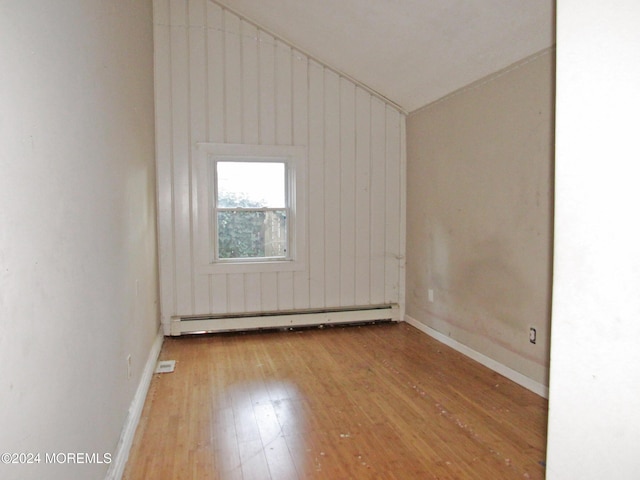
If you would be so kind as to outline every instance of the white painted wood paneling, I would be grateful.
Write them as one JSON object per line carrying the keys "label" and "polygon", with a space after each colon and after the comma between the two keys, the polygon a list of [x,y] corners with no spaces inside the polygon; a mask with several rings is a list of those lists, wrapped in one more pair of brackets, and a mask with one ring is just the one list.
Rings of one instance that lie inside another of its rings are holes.
{"label": "white painted wood paneling", "polygon": [[260,110],[259,114],[260,122],[260,144],[275,144],[276,136],[275,127],[275,39],[267,33],[260,30],[258,35],[259,45],[259,89]]}
{"label": "white painted wood paneling", "polygon": [[262,308],[265,310],[274,311],[278,309],[277,299],[278,301],[278,286],[277,282],[278,280],[277,273],[270,272],[261,274],[262,282],[261,288],[262,300]]}
{"label": "white painted wood paneling", "polygon": [[340,302],[340,183],[341,176],[340,139],[339,76],[329,69],[324,69],[324,157],[323,161],[324,175],[324,244],[325,254],[324,262],[325,276],[325,305],[331,307],[339,306]]}
{"label": "white painted wood paneling", "polygon": [[292,142],[292,50],[288,45],[280,41],[276,41],[275,46],[275,108],[276,144],[281,145],[290,145]]}
{"label": "white painted wood paneling", "polygon": [[[249,21],[209,0],[158,0],[154,1],[159,229],[162,321],[168,330],[171,316],[179,316],[359,306],[395,303],[404,308],[404,155],[404,115],[371,91],[307,56]],[[202,273],[193,237],[203,234],[201,216],[209,213],[198,210],[198,190],[207,180],[196,166],[196,144],[203,142],[260,145],[294,145],[306,147],[307,174],[303,187],[307,203],[305,233],[304,270],[272,272]]]}
{"label": "white painted wood paneling", "polygon": [[[210,313],[224,313],[232,311],[228,305],[228,300],[227,274],[214,274],[209,277],[210,299]],[[178,311],[168,315],[169,317],[172,315],[179,315]],[[205,313],[203,312],[195,312],[198,313]],[[165,317],[163,314],[163,321]]]}
{"label": "white painted wood paneling", "polygon": [[309,81],[308,105],[309,103],[308,157],[309,187],[308,191],[309,203],[309,238],[308,242],[310,286],[310,305],[325,305],[325,245],[324,232],[325,228],[324,199],[325,195],[324,184],[324,67],[310,59],[308,71]]}
{"label": "white painted wood paneling", "polygon": [[398,267],[400,259],[401,213],[400,209],[401,201],[400,182],[401,174],[401,163],[400,116],[396,110],[386,106],[386,136],[385,201],[386,217],[385,226],[385,302],[393,302],[398,297],[400,280]]}
{"label": "white painted wood paneling", "polygon": [[246,21],[242,21],[241,26],[242,35],[241,39],[242,49],[242,139],[244,144],[260,144],[259,118],[259,71],[257,41],[258,31],[255,26]]}
{"label": "white painted wood paneling", "polygon": [[[275,130],[277,145],[291,145],[293,141],[292,122],[292,98],[293,94],[292,75],[292,48],[282,41],[276,41],[275,46]],[[277,272],[277,310],[293,310],[293,272]]]}
{"label": "white painted wood paneling", "polygon": [[[308,145],[308,126],[309,122],[308,115],[308,71],[309,67],[308,58],[293,49],[292,54],[292,136],[294,145]],[[295,271],[293,274],[293,309],[304,309],[308,308],[310,304],[309,297],[309,269],[302,271]],[[307,197],[309,190],[309,176],[307,176],[304,187]],[[309,238],[308,221],[304,228],[307,239]],[[305,264],[309,265],[308,257]]]}
{"label": "white painted wood paneling", "polygon": [[[189,132],[190,140],[189,147],[190,159],[193,159],[195,144],[208,136],[207,118],[208,120],[207,102],[202,100],[207,98],[207,58],[206,23],[206,4],[198,0],[189,0],[188,9],[189,23],[193,28],[188,29],[190,76],[189,105],[190,117]],[[195,312],[209,312],[209,284],[208,279],[200,279],[192,267],[192,281]],[[192,232],[198,222],[198,215],[207,214],[198,210],[198,204],[193,200],[198,198],[198,181],[195,169],[191,160],[191,190]],[[194,233],[191,238],[192,265],[194,254]]]}
{"label": "white painted wood paneling", "polygon": [[191,228],[190,220],[191,216],[190,168],[191,164],[189,130],[190,126],[189,107],[190,78],[189,65],[188,30],[185,26],[188,20],[187,13],[188,2],[178,2],[170,1],[171,39],[171,114],[172,136],[172,165],[174,225],[173,231],[174,241],[175,287],[176,311],[193,311],[193,299]]}
{"label": "white painted wood paneling", "polygon": [[360,88],[356,88],[356,103],[355,120],[356,124],[355,181],[355,246],[357,244],[355,270],[355,301],[357,305],[366,303],[370,301],[371,241],[370,243],[371,227],[370,216],[372,195],[371,194],[371,94]]}
{"label": "white painted wood paneling", "polygon": [[172,160],[171,151],[172,130],[171,119],[171,41],[169,0],[154,0],[153,8],[154,22],[154,66],[155,100],[156,154],[156,165],[158,232],[158,249],[160,277],[160,307],[163,317],[163,324],[167,324],[170,315],[177,311],[175,303],[175,278],[173,229],[174,225],[173,218]]}
{"label": "white painted wood paneling", "polygon": [[225,137],[224,118],[224,69],[220,67],[224,62],[223,12],[221,8],[212,2],[205,1],[207,14],[206,36],[207,40],[207,83],[208,87],[207,98],[202,100],[208,107],[208,141],[216,143],[223,143]]}
{"label": "white painted wood paneling", "polygon": [[247,292],[245,282],[245,274],[238,274],[234,273],[227,275],[228,310],[231,312],[240,312],[247,311],[246,306],[245,297]]}
{"label": "white painted wood paneling", "polygon": [[223,114],[225,119],[225,143],[239,144],[243,143],[242,135],[243,131],[242,115],[243,111],[243,83],[242,58],[240,19],[227,11],[223,11],[224,47],[224,66],[218,65],[214,68],[223,68],[224,74],[224,110]]}
{"label": "white painted wood paneling", "polygon": [[386,172],[386,109],[384,104],[376,98],[371,98],[371,150],[370,154],[371,162],[371,172],[370,223],[370,300],[374,303],[383,303],[385,298],[385,267],[386,214],[386,182],[385,178]]}
{"label": "white painted wood paneling", "polygon": [[343,78],[340,81],[340,176],[340,257],[339,261],[340,267],[340,305],[355,305],[355,264],[356,242],[355,229],[356,225],[355,196],[356,191],[355,187],[356,181],[355,123],[356,119],[355,108],[355,85],[350,81]]}
{"label": "white painted wood paneling", "polygon": [[251,312],[257,312],[263,310],[262,306],[261,291],[261,273],[248,273],[244,275],[246,297],[245,306],[245,310]]}

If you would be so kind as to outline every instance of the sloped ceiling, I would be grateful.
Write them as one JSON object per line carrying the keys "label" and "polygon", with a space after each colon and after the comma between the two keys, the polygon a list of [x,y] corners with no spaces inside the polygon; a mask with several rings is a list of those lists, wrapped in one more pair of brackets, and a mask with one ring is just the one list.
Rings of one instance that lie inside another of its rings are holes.
{"label": "sloped ceiling", "polygon": [[394,102],[408,112],[415,110],[477,80],[554,44],[554,0],[221,0],[222,4],[250,19],[320,60],[361,82]]}

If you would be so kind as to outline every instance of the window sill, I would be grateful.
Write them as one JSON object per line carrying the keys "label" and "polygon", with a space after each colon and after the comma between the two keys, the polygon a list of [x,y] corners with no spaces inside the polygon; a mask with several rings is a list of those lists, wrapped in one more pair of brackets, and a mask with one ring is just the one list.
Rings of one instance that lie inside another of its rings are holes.
{"label": "window sill", "polygon": [[250,273],[270,273],[297,271],[304,270],[305,266],[303,262],[292,260],[279,260],[277,261],[261,261],[223,262],[200,265],[197,269],[197,273],[209,275],[211,274]]}

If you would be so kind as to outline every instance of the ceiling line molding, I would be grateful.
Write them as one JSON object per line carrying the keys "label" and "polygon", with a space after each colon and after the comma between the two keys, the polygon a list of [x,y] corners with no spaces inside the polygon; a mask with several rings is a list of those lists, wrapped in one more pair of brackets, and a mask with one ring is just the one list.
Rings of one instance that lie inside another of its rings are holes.
{"label": "ceiling line molding", "polygon": [[408,113],[408,116],[412,116],[428,109],[436,105],[468,91],[476,89],[486,84],[490,83],[507,74],[522,67],[535,60],[546,55],[555,54],[556,48],[555,44],[537,52],[509,65],[506,67],[490,74],[458,89],[436,100],[414,110]]}
{"label": "ceiling line molding", "polygon": [[340,70],[314,55],[300,48],[290,41],[278,34],[263,26],[249,18],[245,15],[219,1],[211,0],[207,0],[223,9],[237,16],[250,24],[256,28],[272,36],[277,40],[287,45],[294,51],[298,52],[303,55],[333,72],[339,76],[348,80],[377,98],[395,109],[400,113],[406,116],[408,112],[405,108],[374,89],[365,84],[361,81]]}

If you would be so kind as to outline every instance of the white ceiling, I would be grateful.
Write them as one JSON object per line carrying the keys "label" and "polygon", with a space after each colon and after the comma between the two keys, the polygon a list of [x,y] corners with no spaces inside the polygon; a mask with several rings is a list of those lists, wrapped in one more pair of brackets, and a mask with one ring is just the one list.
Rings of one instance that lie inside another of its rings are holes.
{"label": "white ceiling", "polygon": [[409,112],[434,101],[460,88],[554,44],[554,0],[221,0],[220,2],[320,60],[361,82],[396,103]]}

